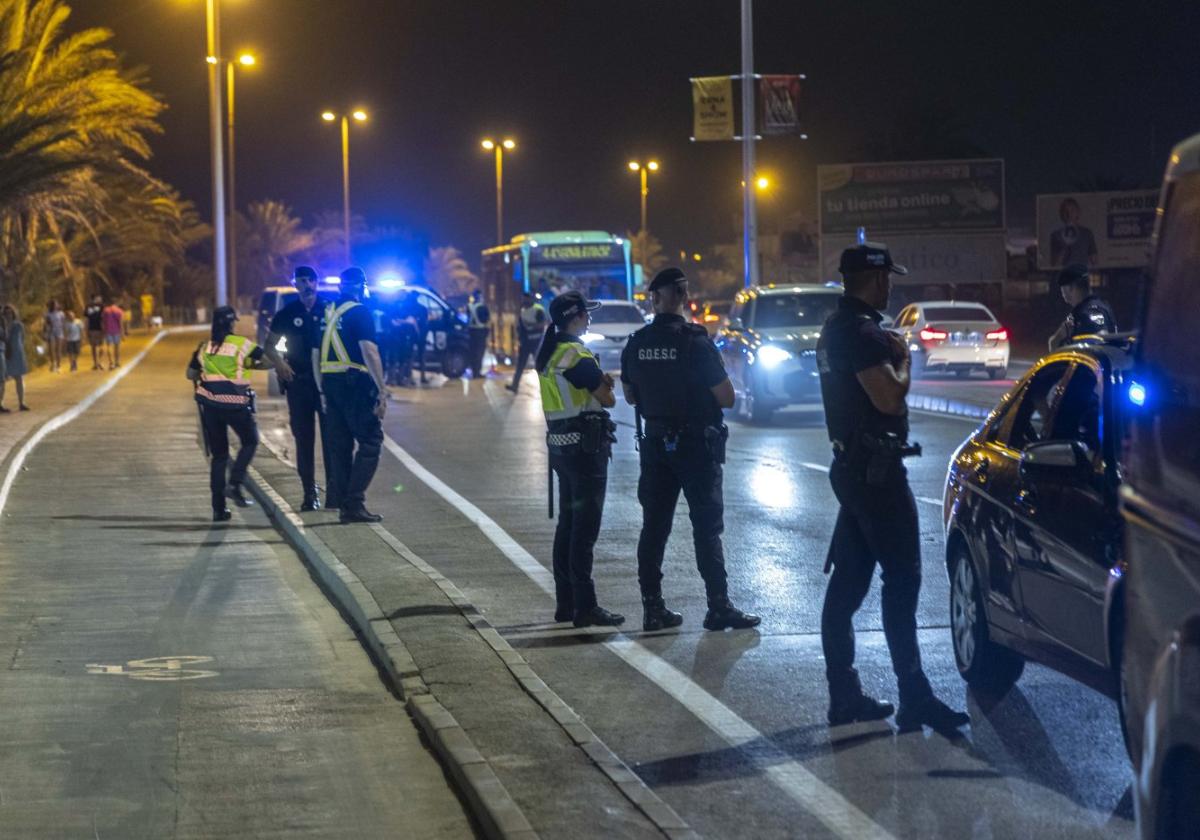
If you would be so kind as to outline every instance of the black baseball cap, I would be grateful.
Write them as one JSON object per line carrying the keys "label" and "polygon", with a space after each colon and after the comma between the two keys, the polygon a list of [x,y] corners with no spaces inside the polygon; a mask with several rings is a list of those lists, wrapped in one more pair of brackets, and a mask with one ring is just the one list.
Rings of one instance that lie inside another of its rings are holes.
{"label": "black baseball cap", "polygon": [[561,327],[583,312],[595,310],[601,306],[601,302],[588,300],[578,290],[570,290],[554,297],[549,306],[550,316],[556,326]]}
{"label": "black baseball cap", "polygon": [[341,287],[352,286],[364,286],[366,282],[365,274],[361,268],[357,267],[351,267],[344,270],[340,273]]}
{"label": "black baseball cap", "polygon": [[1058,287],[1061,287],[1074,284],[1087,283],[1089,278],[1089,270],[1087,266],[1082,264],[1073,264],[1065,267],[1061,270],[1057,278]]}
{"label": "black baseball cap", "polygon": [[660,270],[655,276],[647,289],[651,292],[659,290],[667,286],[683,282],[687,280],[686,276],[680,268],[672,266]]}
{"label": "black baseball cap", "polygon": [[866,242],[846,249],[842,252],[839,265],[839,272],[844,275],[867,271],[886,269],[890,273],[905,275],[909,273],[907,267],[894,263],[886,245],[874,242]]}
{"label": "black baseball cap", "polygon": [[294,281],[302,279],[318,280],[318,275],[315,269],[310,266],[304,265],[296,267],[293,272],[292,279]]}

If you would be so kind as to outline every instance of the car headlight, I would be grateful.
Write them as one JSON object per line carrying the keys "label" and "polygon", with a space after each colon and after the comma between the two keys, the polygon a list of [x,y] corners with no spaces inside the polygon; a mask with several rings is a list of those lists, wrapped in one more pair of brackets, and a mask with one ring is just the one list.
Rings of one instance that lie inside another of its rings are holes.
{"label": "car headlight", "polygon": [[759,349],[757,353],[757,361],[763,368],[769,369],[776,367],[783,362],[793,357],[792,353],[778,346],[768,344]]}
{"label": "car headlight", "polygon": [[605,340],[606,337],[602,334],[591,332],[587,332],[581,335],[580,339],[585,345],[589,345],[601,341]]}

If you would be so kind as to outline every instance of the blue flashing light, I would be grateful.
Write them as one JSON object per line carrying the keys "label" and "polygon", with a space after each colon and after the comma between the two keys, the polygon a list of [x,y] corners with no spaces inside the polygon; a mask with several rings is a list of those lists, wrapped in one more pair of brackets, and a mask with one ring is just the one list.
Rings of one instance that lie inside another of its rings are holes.
{"label": "blue flashing light", "polygon": [[1139,407],[1144,406],[1146,400],[1147,394],[1145,386],[1135,381],[1131,381],[1128,390],[1128,397],[1131,403]]}
{"label": "blue flashing light", "polygon": [[861,245],[865,244],[867,240],[865,227],[861,226],[857,228],[856,235],[857,244]]}

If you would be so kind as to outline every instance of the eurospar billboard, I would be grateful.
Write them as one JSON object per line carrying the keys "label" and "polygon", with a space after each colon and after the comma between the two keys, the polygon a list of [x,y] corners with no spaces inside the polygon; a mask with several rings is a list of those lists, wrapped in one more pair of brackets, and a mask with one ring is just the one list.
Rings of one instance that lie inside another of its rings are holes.
{"label": "eurospar billboard", "polygon": [[895,280],[914,285],[930,284],[1000,282],[1006,277],[1004,161],[1000,159],[822,165],[818,167],[821,261],[824,277],[834,280],[841,251],[856,242],[858,228],[865,228],[869,240],[885,242],[891,249],[895,260],[910,267],[910,275]]}

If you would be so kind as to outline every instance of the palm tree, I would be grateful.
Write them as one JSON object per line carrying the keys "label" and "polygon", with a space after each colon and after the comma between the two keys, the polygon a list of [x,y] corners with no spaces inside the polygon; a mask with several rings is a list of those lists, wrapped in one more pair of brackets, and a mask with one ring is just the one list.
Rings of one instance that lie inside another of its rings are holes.
{"label": "palm tree", "polygon": [[279,201],[266,200],[250,203],[244,216],[239,214],[236,222],[239,226],[238,246],[239,276],[245,278],[244,292],[256,292],[281,279],[287,274],[290,260],[313,245],[313,235],[303,229],[301,219],[293,215],[290,207]]}
{"label": "palm tree", "polygon": [[452,245],[438,248],[430,248],[424,264],[424,275],[426,283],[445,297],[468,295],[479,287],[479,278],[473,274],[459,250]]}

